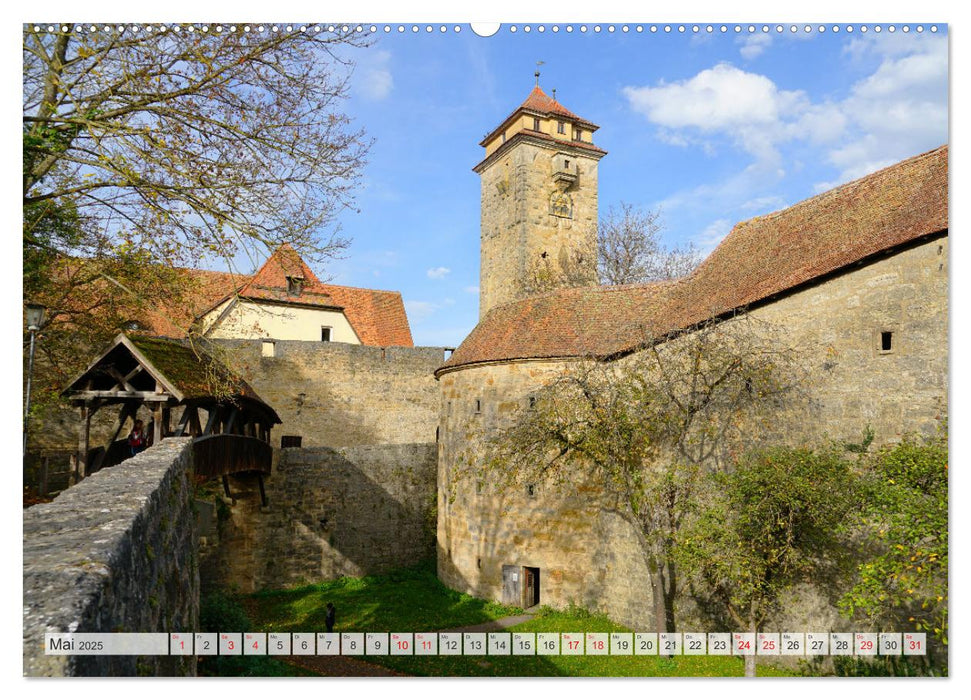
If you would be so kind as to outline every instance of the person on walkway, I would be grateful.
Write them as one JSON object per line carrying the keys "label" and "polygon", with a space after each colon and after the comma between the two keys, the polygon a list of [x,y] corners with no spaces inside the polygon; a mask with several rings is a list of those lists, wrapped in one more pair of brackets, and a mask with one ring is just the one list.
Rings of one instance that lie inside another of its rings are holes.
{"label": "person on walkway", "polygon": [[128,437],[128,444],[132,457],[146,449],[147,443],[147,438],[142,419],[136,419],[132,430]]}
{"label": "person on walkway", "polygon": [[335,623],[336,617],[336,611],[333,603],[329,602],[326,604],[325,623],[327,632],[332,634]]}

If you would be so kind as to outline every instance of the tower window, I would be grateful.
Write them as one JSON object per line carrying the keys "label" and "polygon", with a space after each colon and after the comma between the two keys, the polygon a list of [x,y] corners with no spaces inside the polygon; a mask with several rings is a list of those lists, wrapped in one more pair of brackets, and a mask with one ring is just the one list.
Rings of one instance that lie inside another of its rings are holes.
{"label": "tower window", "polygon": [[559,122],[558,123],[558,133],[561,134],[565,134],[566,132],[565,128],[565,123],[561,121]]}
{"label": "tower window", "polygon": [[564,168],[567,170],[569,170],[570,166],[570,160],[566,159],[564,161]]}
{"label": "tower window", "polygon": [[332,338],[331,337],[332,329],[329,327],[321,327],[321,342],[330,342]]}
{"label": "tower window", "polygon": [[582,141],[582,137],[583,133],[582,130],[576,130],[574,140],[578,141]]}
{"label": "tower window", "polygon": [[534,118],[533,121],[533,130],[536,131],[540,131],[540,119],[538,118]]}
{"label": "tower window", "polygon": [[880,333],[880,351],[883,353],[888,353],[893,351],[893,335],[892,331],[884,331]]}

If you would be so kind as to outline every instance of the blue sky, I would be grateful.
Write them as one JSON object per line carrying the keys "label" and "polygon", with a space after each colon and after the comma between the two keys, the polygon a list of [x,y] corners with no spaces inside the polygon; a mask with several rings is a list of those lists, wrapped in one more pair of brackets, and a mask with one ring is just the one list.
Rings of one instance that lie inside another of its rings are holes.
{"label": "blue sky", "polygon": [[623,202],[662,211],[665,241],[672,245],[690,242],[709,252],[736,222],[783,208],[832,187],[948,141],[948,50],[945,24],[935,32],[881,25],[882,31],[839,28],[776,32],[776,27],[721,31],[662,29],[624,32],[588,24],[586,32],[533,24],[503,27],[488,39],[476,35],[464,24],[460,32],[424,29],[385,33],[379,24],[377,43],[357,53],[347,111],[374,141],[355,212],[342,217],[343,231],[354,240],[347,256],[320,271],[335,283],[398,290],[404,295],[416,344],[457,346],[478,318],[479,230],[479,180],[471,168],[484,156],[478,141],[525,99],[533,85],[536,62],[542,60],[540,85],[568,108],[601,127],[593,140],[609,154],[600,162],[600,214]]}

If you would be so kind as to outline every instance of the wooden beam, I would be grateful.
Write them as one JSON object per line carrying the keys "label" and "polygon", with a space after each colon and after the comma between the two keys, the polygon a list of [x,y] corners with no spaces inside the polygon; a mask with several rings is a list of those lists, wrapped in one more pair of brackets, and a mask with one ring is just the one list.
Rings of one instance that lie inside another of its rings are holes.
{"label": "wooden beam", "polygon": [[177,437],[181,436],[184,434],[190,418],[190,407],[184,407],[182,415],[173,435]]}
{"label": "wooden beam", "polygon": [[265,507],[269,504],[268,503],[265,491],[264,482],[262,473],[257,473],[258,482],[261,501],[262,506]]}
{"label": "wooden beam", "polygon": [[111,438],[105,443],[103,451],[99,454],[90,470],[92,472],[98,471],[102,466],[110,448],[117,439],[120,432],[129,416],[133,417],[137,412],[138,405],[129,402],[124,404],[114,425]]}
{"label": "wooden beam", "polygon": [[198,407],[194,406],[186,410],[191,410],[190,423],[190,434],[195,437],[201,435],[203,431],[201,427]]}
{"label": "wooden beam", "polygon": [[152,445],[157,445],[161,443],[163,432],[162,434],[163,424],[163,403],[160,402],[155,404],[153,411],[153,418],[154,424]]}
{"label": "wooden beam", "polygon": [[74,393],[67,397],[71,401],[88,401],[96,399],[141,399],[145,401],[165,401],[175,398],[168,394],[149,391],[119,391],[97,390],[87,390]]}
{"label": "wooden beam", "polygon": [[206,435],[213,434],[218,423],[218,417],[221,411],[220,407],[217,406],[212,408],[208,409],[208,417],[206,426],[202,434]]}
{"label": "wooden beam", "polygon": [[81,422],[79,428],[79,433],[77,457],[76,476],[77,481],[81,480],[85,477],[87,453],[89,448],[90,427],[91,417],[93,410],[86,404],[81,406],[80,412],[81,416]]}
{"label": "wooden beam", "polygon": [[239,411],[237,407],[233,407],[223,429],[223,433],[232,433],[238,416]]}

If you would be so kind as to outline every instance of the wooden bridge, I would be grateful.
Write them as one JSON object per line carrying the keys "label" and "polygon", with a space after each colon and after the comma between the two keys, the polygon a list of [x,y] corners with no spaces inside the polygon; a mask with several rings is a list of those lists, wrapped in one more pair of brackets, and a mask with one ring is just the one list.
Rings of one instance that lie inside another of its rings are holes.
{"label": "wooden bridge", "polygon": [[[117,464],[131,455],[126,436],[118,439],[129,420],[133,421],[143,406],[151,412],[149,439],[151,445],[168,436],[194,436],[194,473],[199,480],[221,477],[226,494],[230,496],[228,476],[256,473],[264,505],[266,501],[263,476],[270,474],[272,457],[271,428],[281,422],[276,412],[259,397],[248,384],[200,348],[170,339],[120,335],[62,394],[81,410],[81,421],[75,471],[77,480],[96,470]],[[92,449],[89,443],[91,419],[98,410],[110,406],[121,406],[111,436],[105,444]]]}

